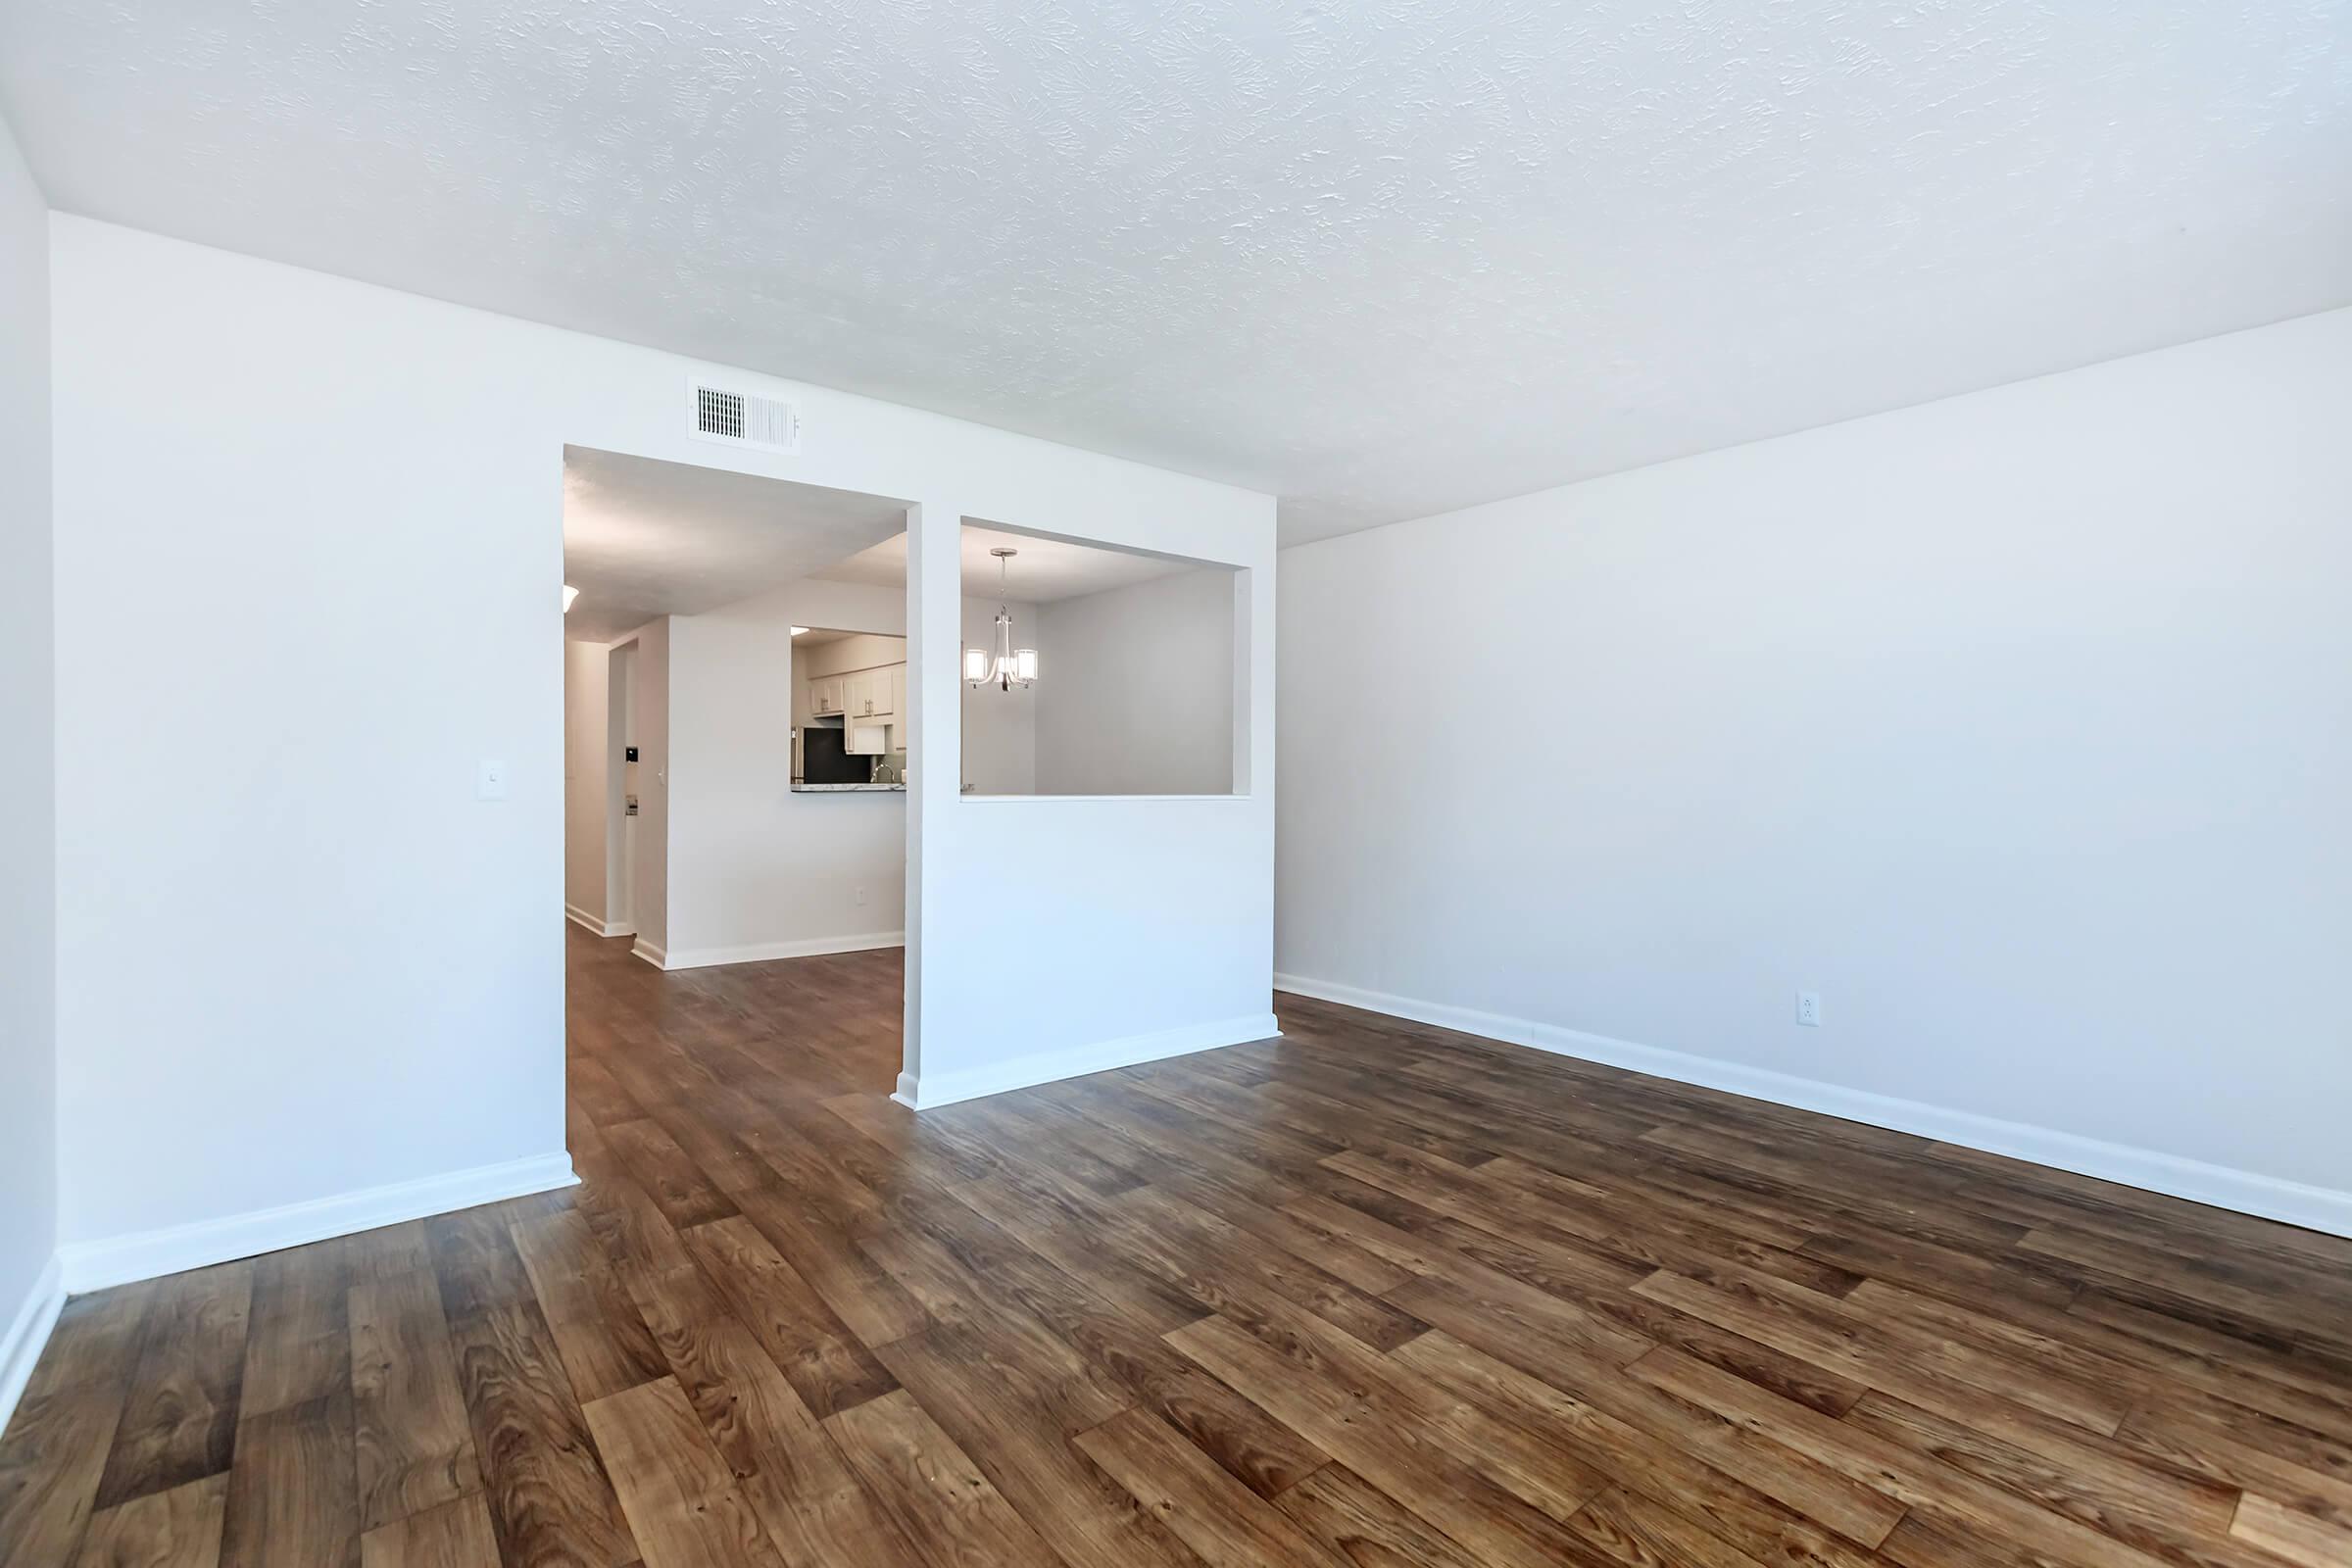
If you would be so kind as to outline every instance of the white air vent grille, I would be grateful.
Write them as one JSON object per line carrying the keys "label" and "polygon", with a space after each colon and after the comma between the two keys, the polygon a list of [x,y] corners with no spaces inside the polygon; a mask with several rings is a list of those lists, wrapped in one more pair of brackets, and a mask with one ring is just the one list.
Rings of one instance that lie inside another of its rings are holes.
{"label": "white air vent grille", "polygon": [[744,400],[741,395],[709,388],[698,388],[697,429],[701,433],[740,439],[744,436]]}
{"label": "white air vent grille", "polygon": [[788,402],[690,380],[688,386],[692,408],[691,433],[697,438],[788,453],[797,452],[799,432],[798,409]]}

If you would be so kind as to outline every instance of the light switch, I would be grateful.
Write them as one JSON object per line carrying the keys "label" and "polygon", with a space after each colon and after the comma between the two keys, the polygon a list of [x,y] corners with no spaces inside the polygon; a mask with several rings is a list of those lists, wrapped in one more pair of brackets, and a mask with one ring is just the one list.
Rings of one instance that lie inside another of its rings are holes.
{"label": "light switch", "polygon": [[507,768],[504,761],[485,760],[479,763],[477,783],[477,799],[484,801],[497,801],[506,799],[508,794]]}

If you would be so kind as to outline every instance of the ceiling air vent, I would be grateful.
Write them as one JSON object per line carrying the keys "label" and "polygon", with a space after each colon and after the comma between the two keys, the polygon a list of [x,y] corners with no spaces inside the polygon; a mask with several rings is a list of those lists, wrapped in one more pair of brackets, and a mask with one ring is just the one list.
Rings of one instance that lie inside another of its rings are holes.
{"label": "ceiling air vent", "polygon": [[690,378],[687,385],[691,403],[690,432],[696,438],[785,453],[797,453],[800,428],[798,410],[793,404]]}

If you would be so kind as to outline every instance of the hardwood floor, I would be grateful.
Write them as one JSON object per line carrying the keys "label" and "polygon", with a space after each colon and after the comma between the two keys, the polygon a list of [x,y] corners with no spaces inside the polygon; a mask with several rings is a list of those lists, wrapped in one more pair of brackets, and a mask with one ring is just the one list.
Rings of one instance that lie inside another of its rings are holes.
{"label": "hardwood floor", "polygon": [[72,1302],[0,1446],[0,1565],[1706,1565],[2266,1568],[2352,1564],[2352,1244],[1900,1136],[1284,997],[1286,1038],[911,1116],[882,1097],[897,1068],[898,954],[874,953],[664,975],[573,931],[570,1127],[582,1187],[90,1296]]}

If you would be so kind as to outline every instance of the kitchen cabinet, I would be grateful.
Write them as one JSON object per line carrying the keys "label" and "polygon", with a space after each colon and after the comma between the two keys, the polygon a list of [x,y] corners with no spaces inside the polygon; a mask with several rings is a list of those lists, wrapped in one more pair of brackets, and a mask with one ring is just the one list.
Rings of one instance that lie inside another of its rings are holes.
{"label": "kitchen cabinet", "polygon": [[823,715],[840,714],[852,719],[867,718],[896,721],[905,713],[905,666],[903,662],[810,680],[810,711]]}

